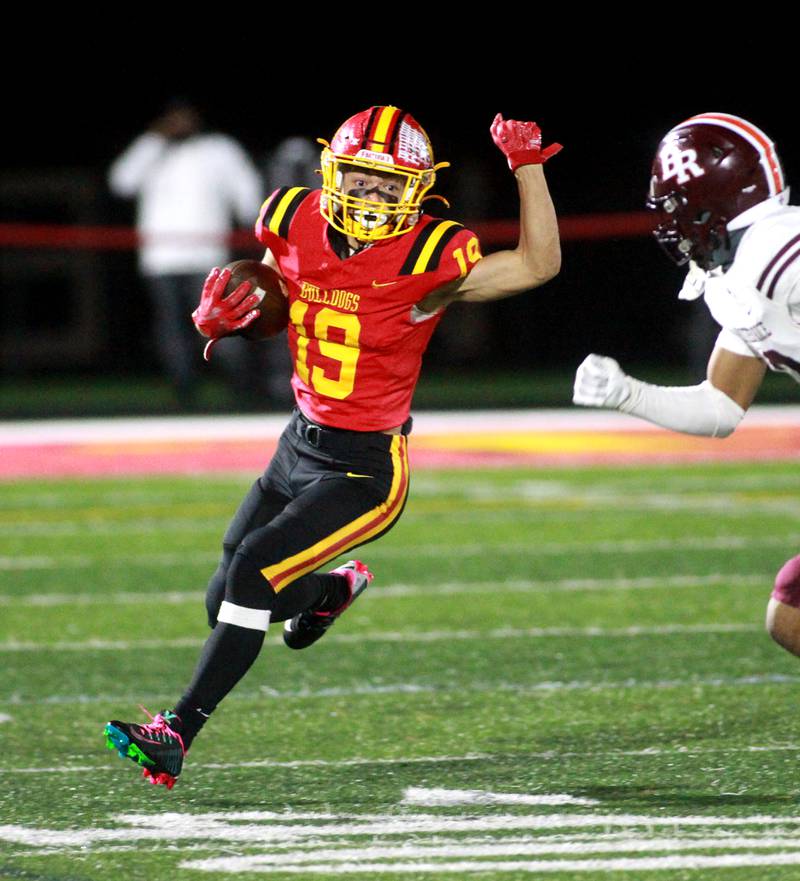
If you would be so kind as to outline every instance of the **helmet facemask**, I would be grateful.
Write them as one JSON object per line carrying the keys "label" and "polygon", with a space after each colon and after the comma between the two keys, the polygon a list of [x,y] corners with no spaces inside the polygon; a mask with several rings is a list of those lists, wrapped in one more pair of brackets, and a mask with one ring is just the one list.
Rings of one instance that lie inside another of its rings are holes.
{"label": "helmet facemask", "polygon": [[653,231],[654,237],[665,252],[677,265],[682,266],[692,260],[705,271],[727,262],[731,252],[731,242],[727,227],[728,218],[708,209],[693,210],[685,190],[680,188],[662,196],[649,196],[645,207],[657,213],[658,222]]}
{"label": "helmet facemask", "polygon": [[[419,219],[423,199],[439,197],[426,195],[434,184],[437,171],[449,163],[434,163],[432,148],[427,134],[411,115],[392,105],[379,105],[357,113],[341,125],[330,142],[319,139],[324,147],[321,158],[323,182],[320,212],[333,228],[358,241],[368,243],[402,235],[411,231]],[[353,182],[357,174],[370,178],[380,177],[384,181],[390,176],[397,188],[365,180],[363,186]]]}
{"label": "helmet facemask", "polygon": [[[321,207],[322,214],[333,227],[348,236],[363,242],[372,242],[404,234],[410,231],[417,222],[421,209],[421,202],[435,182],[435,169],[420,170],[398,166],[391,161],[391,156],[382,157],[359,155],[353,157],[335,153],[327,146],[322,153],[323,196]],[[360,186],[353,179],[358,173],[366,178],[389,177],[397,186],[396,195],[380,185]],[[350,183],[346,185],[346,176],[350,177]],[[361,154],[370,152],[362,149]]]}

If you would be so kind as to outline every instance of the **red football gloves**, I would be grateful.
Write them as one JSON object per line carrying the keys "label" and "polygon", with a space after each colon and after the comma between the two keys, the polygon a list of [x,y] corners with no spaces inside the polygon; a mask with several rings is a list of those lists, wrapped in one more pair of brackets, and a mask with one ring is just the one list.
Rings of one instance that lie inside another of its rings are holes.
{"label": "red football gloves", "polygon": [[214,267],[204,283],[199,306],[191,315],[195,326],[202,335],[211,338],[204,349],[204,359],[208,361],[214,344],[221,338],[232,334],[247,327],[258,318],[260,311],[256,308],[260,301],[258,294],[251,293],[253,286],[250,282],[243,282],[226,297],[225,291],[231,277],[231,270]]}
{"label": "red football gloves", "polygon": [[562,145],[554,143],[543,150],[541,148],[541,132],[539,126],[534,122],[527,122],[503,119],[502,115],[498,113],[490,128],[491,134],[494,142],[507,158],[510,169],[515,172],[521,166],[532,164],[542,164],[562,149]]}

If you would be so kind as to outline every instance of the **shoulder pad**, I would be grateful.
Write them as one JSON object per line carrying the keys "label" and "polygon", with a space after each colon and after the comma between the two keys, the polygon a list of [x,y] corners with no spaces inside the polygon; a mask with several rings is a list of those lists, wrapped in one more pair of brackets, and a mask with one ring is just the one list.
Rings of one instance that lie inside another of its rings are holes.
{"label": "shoulder pad", "polygon": [[794,264],[792,272],[796,272],[800,265],[795,263],[800,254],[800,208],[786,208],[779,212],[755,223],[748,229],[738,248],[732,269],[736,269],[736,274],[745,277],[768,298],[773,298],[776,288],[787,269]]}
{"label": "shoulder pad", "polygon": [[282,238],[287,238],[291,221],[299,206],[311,190],[306,187],[281,187],[269,199],[262,216],[262,225],[264,229]]}
{"label": "shoulder pad", "polygon": [[464,228],[462,224],[447,220],[430,222],[418,235],[412,246],[400,271],[399,275],[414,275],[436,270],[442,255],[448,243]]}

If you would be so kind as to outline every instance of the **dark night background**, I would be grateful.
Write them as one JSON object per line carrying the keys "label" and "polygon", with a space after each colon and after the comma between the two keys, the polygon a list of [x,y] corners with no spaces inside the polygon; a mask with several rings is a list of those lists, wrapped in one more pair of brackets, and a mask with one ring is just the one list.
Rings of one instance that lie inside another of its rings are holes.
{"label": "dark night background", "polygon": [[[207,127],[236,136],[258,161],[283,138],[293,134],[329,138],[346,116],[375,103],[393,103],[410,111],[429,132],[437,160],[449,160],[453,167],[440,173],[436,190],[451,199],[452,210],[443,214],[469,223],[476,189],[485,189],[485,218],[515,218],[517,210],[516,186],[487,131],[495,113],[540,122],[545,144],[558,140],[565,149],[545,168],[558,215],[642,211],[654,149],[668,128],[696,112],[720,110],[742,116],[762,127],[776,141],[789,183],[800,178],[800,133],[779,96],[764,87],[770,75],[710,80],[705,86],[659,80],[632,62],[630,71],[589,70],[571,85],[561,76],[532,74],[522,62],[511,71],[477,72],[474,67],[457,76],[438,71],[394,77],[392,83],[361,86],[356,62],[339,70],[322,66],[305,84],[235,63],[223,76],[201,76],[190,65],[149,74],[116,69],[110,89],[103,65],[52,77],[42,89],[9,96],[6,117],[14,120],[15,135],[4,144],[3,180],[25,181],[64,167],[103,181],[109,162],[157,116],[170,96],[179,95],[193,100],[206,116]],[[485,334],[478,350],[467,357],[470,367],[572,372],[587,351],[600,351],[629,364],[702,370],[713,331],[702,332],[701,352],[687,343],[692,331],[706,321],[704,309],[676,301],[684,271],[672,265],[649,237],[564,242],[562,272],[557,279],[530,295],[480,308]],[[147,308],[142,299],[133,252],[112,252],[95,255],[102,263],[107,341],[83,369],[129,371],[155,369],[147,343]],[[67,222],[67,218],[21,207],[18,200],[5,198],[0,205],[1,221]],[[132,223],[133,207],[104,193],[96,206],[99,222],[115,225]],[[443,369],[463,356],[448,346],[446,330],[429,354],[427,370]],[[7,378],[25,370],[6,358],[2,367]],[[5,321],[4,334],[18,332]],[[51,369],[69,370],[74,365],[60,364]],[[33,262],[42,256],[28,251]]]}

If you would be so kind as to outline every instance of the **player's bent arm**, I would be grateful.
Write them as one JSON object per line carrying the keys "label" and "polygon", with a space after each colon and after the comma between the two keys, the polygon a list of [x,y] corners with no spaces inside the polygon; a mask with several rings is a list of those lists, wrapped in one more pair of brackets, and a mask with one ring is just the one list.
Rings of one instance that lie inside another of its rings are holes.
{"label": "player's bent arm", "polygon": [[708,363],[707,379],[714,387],[725,394],[744,410],[747,410],[752,403],[762,383],[767,367],[758,357],[737,354],[717,344]]}
{"label": "player's bent arm", "polygon": [[709,363],[709,378],[699,385],[678,387],[655,386],[626,375],[614,359],[592,354],[587,357],[576,372],[573,400],[578,405],[611,408],[639,417],[665,428],[684,433],[712,437],[726,437],[733,433],[753,399],[762,381],[765,367],[758,359],[735,354],[717,346]]}
{"label": "player's bent arm", "polygon": [[557,219],[544,175],[543,165],[525,165],[518,168],[515,173],[519,189],[520,203],[520,237],[516,249],[498,252],[487,256],[477,264],[457,289],[458,299],[467,302],[480,302],[504,298],[538,287],[557,275],[562,264]]}
{"label": "player's bent arm", "polygon": [[454,301],[482,302],[504,298],[538,287],[553,278],[560,271],[561,257],[557,219],[541,165],[523,165],[515,171],[520,195],[520,238],[516,249],[497,252],[482,258],[465,278],[431,293],[417,305],[423,312],[432,312]]}

